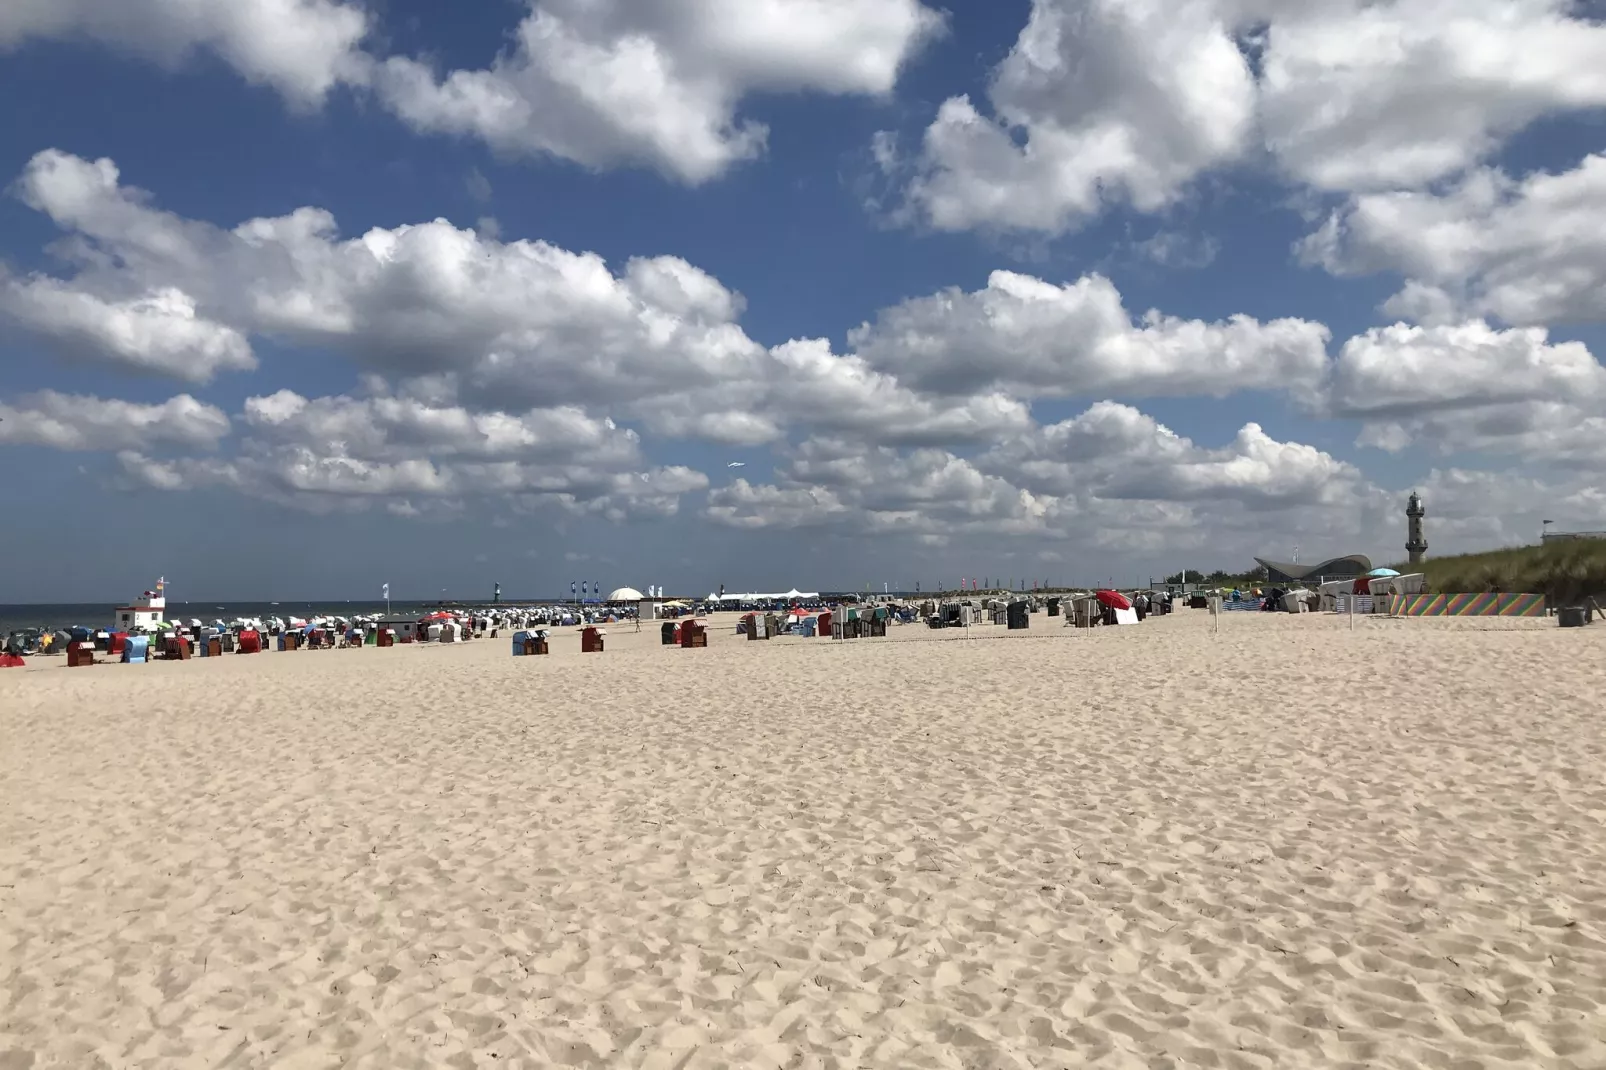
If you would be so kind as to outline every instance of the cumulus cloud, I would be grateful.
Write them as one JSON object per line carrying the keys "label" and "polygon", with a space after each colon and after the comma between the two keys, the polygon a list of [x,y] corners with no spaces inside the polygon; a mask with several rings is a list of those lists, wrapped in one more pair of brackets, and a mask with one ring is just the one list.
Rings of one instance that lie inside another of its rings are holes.
{"label": "cumulus cloud", "polygon": [[607,410],[657,433],[752,445],[778,440],[793,424],[810,423],[898,442],[978,441],[1026,426],[1026,405],[993,391],[966,398],[925,397],[851,354],[838,355],[822,340],[801,339],[768,348],[751,339],[739,324],[743,300],[712,276],[677,257],[635,258],[616,271],[595,254],[571,252],[543,242],[503,242],[441,221],[373,230],[342,240],[329,213],[306,207],[283,217],[251,219],[228,231],[153,208],[149,196],[121,184],[116,165],[49,150],[34,157],[17,186],[24,200],[71,231],[78,273],[69,281],[40,279],[31,284],[99,308],[121,293],[157,291],[184,294],[193,336],[202,322],[236,343],[207,364],[191,353],[173,353],[164,365],[174,375],[244,363],[247,335],[262,334],[347,355],[359,365],[437,403]]}
{"label": "cumulus cloud", "polygon": [[1408,276],[1407,284],[1383,307],[1390,314],[1436,324],[1468,316],[1491,316],[1516,325],[1601,321],[1606,311],[1606,227],[1606,156],[1590,155],[1569,172],[1532,174],[1518,181],[1495,169],[1479,169],[1445,192],[1387,192],[1354,197],[1297,247],[1302,260],[1344,277],[1388,271]]}
{"label": "cumulus cloud", "polygon": [[429,501],[510,500],[529,508],[554,505],[570,512],[622,520],[641,515],[673,515],[683,494],[707,488],[706,476],[685,467],[652,465],[643,457],[637,434],[575,407],[562,407],[511,413],[434,405],[416,398],[382,395],[308,398],[289,390],[246,399],[240,425],[247,436],[239,453],[227,466],[195,469],[193,481],[178,477],[184,486],[221,484],[243,492],[296,504],[324,497],[383,500],[396,515],[413,516]]}
{"label": "cumulus cloud", "polygon": [[327,0],[233,0],[197,3],[193,0],[9,0],[0,7],[0,50],[11,49],[30,39],[87,39],[174,67],[198,49],[208,49],[236,69],[247,81],[272,87],[298,108],[317,106],[336,83],[360,77],[364,65],[359,45],[370,29],[370,19],[359,4]]}
{"label": "cumulus cloud", "polygon": [[763,151],[767,127],[738,113],[745,97],[762,92],[886,95],[911,57],[943,30],[943,17],[917,0],[660,0],[531,0],[508,49],[483,68],[442,71],[411,55],[384,56],[363,46],[379,22],[359,0],[11,0],[0,8],[0,51],[37,39],[89,40],[175,68],[200,49],[215,54],[251,83],[272,87],[297,110],[316,108],[337,85],[371,93],[415,130],[473,137],[506,154],[556,156],[594,169],[647,165],[681,182],[700,183]]}
{"label": "cumulus cloud", "polygon": [[739,103],[751,92],[805,91],[881,95],[891,91],[906,61],[943,26],[940,16],[917,0],[767,0],[664,0],[650,5],[620,0],[538,0],[515,32],[513,46],[486,68],[439,73],[417,60],[395,56],[376,67],[375,83],[382,100],[415,129],[473,136],[506,153],[555,155],[595,169],[641,163],[688,184],[705,181],[763,150],[768,131],[761,123],[737,116]]}
{"label": "cumulus cloud", "polygon": [[989,91],[994,117],[984,116],[967,95],[947,99],[926,131],[917,170],[908,189],[909,203],[930,225],[946,230],[992,227],[1060,232],[1099,212],[1107,199],[1120,199],[1143,211],[1156,211],[1175,201],[1182,187],[1200,171],[1240,156],[1253,131],[1255,96],[1253,73],[1212,4],[1167,4],[1149,0],[1034,0],[1027,24],[994,75]]}
{"label": "cumulus cloud", "polygon": [[250,344],[241,332],[197,314],[195,299],[175,287],[157,287],[138,297],[120,300],[77,290],[55,279],[35,277],[27,280],[0,280],[0,313],[55,351],[69,358],[101,363],[136,372],[156,374],[194,383],[210,382],[219,372],[251,370],[258,366]]}
{"label": "cumulus cloud", "polygon": [[1366,484],[1359,470],[1310,445],[1273,440],[1258,424],[1246,424],[1228,445],[1214,449],[1201,447],[1130,406],[1104,400],[1071,419],[1042,427],[1034,434],[996,447],[979,461],[989,471],[1005,474],[1036,492],[1087,501],[1201,502],[1215,506],[1261,510],[1344,505]]}
{"label": "cumulus cloud", "polygon": [[185,393],[160,404],[143,404],[91,396],[69,395],[47,390],[0,402],[0,443],[47,446],[55,449],[108,451],[160,444],[197,449],[211,449],[231,431],[231,421],[224,412]]}
{"label": "cumulus cloud", "polygon": [[1543,116],[1606,105],[1606,76],[1597,59],[1606,49],[1606,28],[1580,14],[1569,0],[1208,0],[1180,5],[1147,0],[1033,0],[1028,22],[989,85],[990,115],[964,95],[942,103],[914,160],[894,162],[885,136],[875,144],[884,170],[907,169],[905,214],[940,229],[1000,228],[1058,233],[1076,228],[1114,202],[1152,213],[1174,204],[1203,172],[1263,159],[1290,178],[1321,190],[1364,191],[1421,186],[1478,164],[1511,135]]}
{"label": "cumulus cloud", "polygon": [[1552,343],[1544,328],[1495,329],[1482,320],[1424,326],[1398,324],[1369,330],[1346,341],[1314,402],[1317,415],[1361,419],[1357,444],[1396,453],[1417,444],[1441,455],[1476,453],[1513,457],[1548,466],[1588,465],[1606,457],[1606,370],[1581,342]]}
{"label": "cumulus cloud", "polygon": [[1369,330],[1346,341],[1335,361],[1326,399],[1330,413],[1343,416],[1417,415],[1432,410],[1460,410],[1517,402],[1563,399],[1581,401],[1606,397],[1606,372],[1582,343],[1551,344],[1544,328],[1496,330],[1481,320],[1468,323],[1427,327],[1398,324]]}
{"label": "cumulus cloud", "polygon": [[1464,170],[1497,149],[1504,139],[1545,115],[1606,106],[1606,74],[1598,60],[1606,51],[1606,29],[1572,0],[1328,0],[1294,4],[1285,0],[1234,0],[1242,16],[1262,21],[1261,112],[1266,144],[1285,170],[1297,179],[1325,190],[1371,190],[1419,186]]}
{"label": "cumulus cloud", "polygon": [[733,483],[710,492],[706,518],[721,525],[745,529],[819,528],[850,534],[884,532],[941,546],[1013,535],[1120,553],[1198,548],[1209,541],[1259,552],[1271,536],[1319,528],[1331,537],[1360,532],[1388,498],[1352,466],[1308,445],[1277,441],[1251,423],[1221,448],[1200,447],[1132,407],[1105,401],[1074,418],[1016,436],[970,459],[940,448],[869,448],[850,440],[814,437],[789,451],[772,484]]}
{"label": "cumulus cloud", "polygon": [[1134,323],[1114,285],[1104,276],[1089,275],[1070,285],[1057,285],[1017,273],[996,270],[984,289],[968,293],[955,289],[895,305],[849,335],[855,354],[872,366],[893,373],[910,386],[939,393],[964,393],[991,387],[1038,397],[1123,392],[1152,396],[1197,394],[1220,397],[1238,390],[1292,388],[1317,380],[1324,371],[1328,331],[1320,324],[1291,318],[1264,323],[1242,315],[1218,323],[1181,319],[1151,310]]}
{"label": "cumulus cloud", "polygon": [[402,451],[427,451],[431,456],[491,460],[514,459],[539,460],[584,457],[596,464],[627,465],[640,463],[639,439],[634,433],[572,407],[528,411],[524,413],[472,412],[460,406],[439,407],[412,398],[335,396],[309,399],[287,389],[271,395],[246,399],[243,417],[245,426],[260,437],[288,443],[303,442],[327,445],[354,456],[375,458]]}

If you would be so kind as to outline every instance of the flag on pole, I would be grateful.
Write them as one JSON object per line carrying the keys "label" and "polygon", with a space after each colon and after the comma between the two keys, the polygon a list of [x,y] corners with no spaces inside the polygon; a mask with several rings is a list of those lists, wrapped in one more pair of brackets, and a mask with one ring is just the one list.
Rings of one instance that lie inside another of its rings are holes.
{"label": "flag on pole", "polygon": [[571,581],[571,597],[575,596],[577,588],[577,585],[575,581]]}
{"label": "flag on pole", "polygon": [[382,598],[388,599],[390,595],[390,588],[388,582],[382,584]]}

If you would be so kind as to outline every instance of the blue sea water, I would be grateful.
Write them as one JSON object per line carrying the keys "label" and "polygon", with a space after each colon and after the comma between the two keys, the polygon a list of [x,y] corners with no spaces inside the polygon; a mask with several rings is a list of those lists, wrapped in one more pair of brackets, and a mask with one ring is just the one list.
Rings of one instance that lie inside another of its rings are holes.
{"label": "blue sea water", "polygon": [[[196,619],[209,623],[217,619],[228,621],[238,618],[295,617],[308,618],[320,615],[348,617],[383,614],[387,608],[384,601],[329,601],[241,602],[168,602],[167,618],[176,621]],[[0,605],[0,639],[15,629],[36,627],[67,628],[78,625],[94,628],[110,627],[114,618],[114,603]],[[422,615],[439,607],[437,603],[391,601],[390,607],[393,614]]]}
{"label": "blue sea water", "polygon": [[[380,615],[386,611],[385,601],[290,600],[281,602],[189,602],[169,601],[167,609],[167,619],[178,621],[198,619],[207,624],[217,619],[291,617]],[[86,603],[0,605],[0,640],[14,630],[24,628],[68,628],[78,625],[94,628],[111,627],[117,602]],[[441,607],[442,603],[392,600],[389,611],[399,615],[422,615]],[[526,605],[561,602],[562,598],[503,598],[503,605]],[[894,596],[922,597],[914,592],[891,592]],[[821,597],[828,600],[839,597],[836,592],[824,592]],[[479,603],[448,603],[447,607]]]}

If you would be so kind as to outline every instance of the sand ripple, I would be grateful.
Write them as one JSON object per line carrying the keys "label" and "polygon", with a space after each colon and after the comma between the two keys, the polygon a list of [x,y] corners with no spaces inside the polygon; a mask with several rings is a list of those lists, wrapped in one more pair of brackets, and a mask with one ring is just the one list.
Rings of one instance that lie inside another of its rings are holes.
{"label": "sand ripple", "polygon": [[552,659],[512,659],[500,641],[424,650],[325,652],[0,675],[0,864],[0,1070],[16,1067],[1134,1067],[1606,1067],[1605,632],[1370,620],[1353,632],[1329,618],[1234,617],[1212,638],[1200,613],[1081,637],[1048,630],[971,640],[906,628],[887,641],[743,643],[722,628],[707,651],[662,649],[648,633],[611,635],[607,654],[582,658],[567,635]]}

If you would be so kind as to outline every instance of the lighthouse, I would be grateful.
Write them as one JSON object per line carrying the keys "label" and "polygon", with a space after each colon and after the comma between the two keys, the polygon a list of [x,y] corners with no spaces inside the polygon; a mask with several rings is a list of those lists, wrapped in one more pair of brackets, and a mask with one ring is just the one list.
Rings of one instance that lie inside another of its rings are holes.
{"label": "lighthouse", "polygon": [[1406,544],[1409,562],[1414,565],[1422,561],[1428,548],[1423,525],[1425,510],[1418,494],[1414,491],[1409,497],[1405,512],[1408,519],[1408,540]]}

